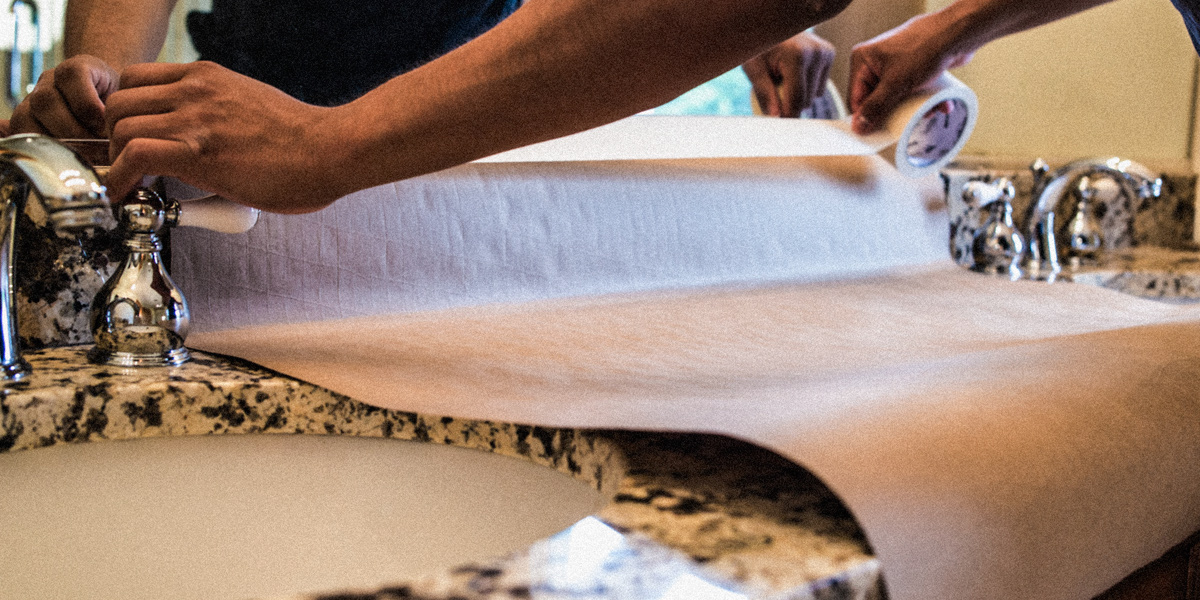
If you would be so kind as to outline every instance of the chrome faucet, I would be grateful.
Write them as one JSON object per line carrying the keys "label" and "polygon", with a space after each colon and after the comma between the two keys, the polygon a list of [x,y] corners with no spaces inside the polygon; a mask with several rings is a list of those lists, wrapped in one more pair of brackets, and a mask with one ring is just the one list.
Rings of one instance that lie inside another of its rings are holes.
{"label": "chrome faucet", "polygon": [[1025,268],[1031,278],[1053,280],[1061,270],[1059,256],[1067,249],[1059,242],[1056,222],[1064,207],[1075,208],[1068,201],[1071,191],[1077,189],[1081,178],[1086,177],[1093,181],[1102,178],[1108,178],[1115,182],[1128,199],[1159,197],[1162,189],[1162,178],[1139,163],[1114,157],[1083,159],[1072,162],[1060,168],[1051,175],[1045,162],[1039,159],[1029,166],[1034,175],[1033,200],[1024,219],[1025,237],[1028,243],[1028,250],[1025,255]]}
{"label": "chrome faucet", "polygon": [[22,211],[31,190],[39,197],[53,227],[58,232],[78,232],[98,227],[110,226],[113,220],[104,187],[91,167],[86,166],[74,152],[51,138],[29,133],[0,139],[0,193],[2,204],[0,239],[0,386],[16,382],[30,373],[30,366],[21,357],[13,291],[14,243],[17,214]]}

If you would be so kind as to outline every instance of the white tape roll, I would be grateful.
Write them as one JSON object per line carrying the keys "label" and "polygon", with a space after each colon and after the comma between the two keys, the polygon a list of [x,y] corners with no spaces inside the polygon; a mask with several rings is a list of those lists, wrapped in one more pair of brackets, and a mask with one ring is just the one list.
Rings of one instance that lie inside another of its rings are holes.
{"label": "white tape roll", "polygon": [[753,117],[639,115],[572,135],[520,148],[482,159],[477,162],[537,162],[643,160],[800,156],[838,156],[875,154],[896,145],[894,164],[904,174],[915,177],[935,172],[954,159],[973,131],[978,111],[977,97],[972,90],[947,73],[901,104],[881,130],[865,137],[852,133],[848,119],[839,121]]}
{"label": "white tape roll", "polygon": [[881,131],[864,137],[868,144],[883,150],[895,145],[894,164],[902,173],[914,177],[919,177],[939,170],[954,159],[965,145],[974,129],[978,115],[978,100],[974,91],[945,71],[940,77],[901,104],[892,114]]}

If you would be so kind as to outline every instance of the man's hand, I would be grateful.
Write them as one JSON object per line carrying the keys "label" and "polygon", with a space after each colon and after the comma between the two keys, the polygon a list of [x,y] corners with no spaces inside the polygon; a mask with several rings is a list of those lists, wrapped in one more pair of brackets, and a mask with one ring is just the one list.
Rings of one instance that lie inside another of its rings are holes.
{"label": "man's hand", "polygon": [[42,74],[33,90],[14,110],[10,121],[12,133],[38,133],[64,138],[89,138],[104,137],[105,103],[108,96],[117,89],[119,81],[117,73],[102,60],[88,55],[79,55],[66,60],[53,69]]}
{"label": "man's hand", "polygon": [[346,138],[346,130],[332,128],[332,118],[338,110],[307,105],[272,87],[209,62],[185,64],[149,63],[130,66],[121,73],[121,88],[108,98],[107,116],[114,160],[106,183],[113,198],[123,198],[146,175],[166,175],[249,206],[280,213],[299,213],[317,211],[355,188],[339,186],[335,178],[348,175],[336,152],[353,147],[354,141]]}
{"label": "man's hand", "polygon": [[902,25],[854,47],[851,56],[850,85],[850,110],[853,114],[853,128],[857,133],[864,134],[877,130],[897,106],[916,91],[936,78],[945,70],[967,64],[973,56],[973,51],[957,51],[949,44],[954,39],[939,21],[940,15],[932,13],[914,18]]}
{"label": "man's hand", "polygon": [[827,41],[811,33],[804,32],[789,39],[743,64],[743,69],[750,81],[757,100],[764,113],[771,116],[798,117],[801,111],[809,107],[814,99],[823,95],[830,68],[834,59],[834,47]]}

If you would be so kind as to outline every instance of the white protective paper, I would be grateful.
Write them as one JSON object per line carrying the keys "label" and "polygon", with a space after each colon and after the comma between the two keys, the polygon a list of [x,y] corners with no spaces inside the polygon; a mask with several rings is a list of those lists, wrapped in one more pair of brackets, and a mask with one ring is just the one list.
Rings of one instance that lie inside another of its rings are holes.
{"label": "white protective paper", "polygon": [[319,213],[297,217],[266,215],[255,229],[241,237],[177,229],[174,238],[174,274],[193,305],[195,348],[233,354],[380,406],[442,415],[572,427],[608,427],[726,433],[768,446],[816,472],[849,504],[880,556],[892,599],[901,600],[1087,600],[1200,527],[1200,308],[1162,304],[1080,285],[1013,282],[966,272],[948,261],[947,220],[897,161],[876,156],[881,144],[902,141],[911,122],[941,100],[936,92],[910,102],[907,117],[872,141],[855,138],[836,125],[778,120],[700,120],[680,129],[677,121],[628,120],[609,129],[356,194]]}

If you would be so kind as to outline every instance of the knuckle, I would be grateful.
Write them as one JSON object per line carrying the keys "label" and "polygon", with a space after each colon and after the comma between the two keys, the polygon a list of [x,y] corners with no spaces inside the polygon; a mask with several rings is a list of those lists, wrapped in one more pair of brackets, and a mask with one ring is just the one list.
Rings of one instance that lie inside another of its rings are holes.
{"label": "knuckle", "polygon": [[151,156],[152,148],[148,140],[140,138],[136,138],[127,141],[122,145],[120,155],[125,164],[134,168],[140,168],[147,163]]}
{"label": "knuckle", "polygon": [[204,77],[195,77],[189,76],[182,79],[178,82],[180,96],[190,101],[201,100],[209,100],[215,96],[218,90],[208,78]]}
{"label": "knuckle", "polygon": [[57,93],[52,92],[45,88],[39,86],[26,97],[26,103],[32,113],[43,113],[52,110],[57,105]]}
{"label": "knuckle", "polygon": [[12,113],[10,120],[10,125],[14,133],[28,132],[33,122],[29,116],[27,110],[20,108],[25,105],[21,105]]}
{"label": "knuckle", "polygon": [[60,64],[51,72],[63,77],[67,77],[78,76],[86,73],[87,69],[87,65],[83,61],[73,60],[67,60]]}
{"label": "knuckle", "polygon": [[110,126],[109,136],[112,143],[119,147],[123,146],[132,141],[132,133],[130,130],[130,125],[125,121],[118,121]]}
{"label": "knuckle", "polygon": [[54,74],[56,70],[46,70],[41,73],[36,83],[35,88],[46,86],[53,86],[55,78]]}
{"label": "knuckle", "polygon": [[187,71],[189,74],[193,73],[199,75],[206,76],[222,68],[215,62],[205,60],[201,60],[189,64]]}

